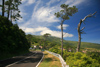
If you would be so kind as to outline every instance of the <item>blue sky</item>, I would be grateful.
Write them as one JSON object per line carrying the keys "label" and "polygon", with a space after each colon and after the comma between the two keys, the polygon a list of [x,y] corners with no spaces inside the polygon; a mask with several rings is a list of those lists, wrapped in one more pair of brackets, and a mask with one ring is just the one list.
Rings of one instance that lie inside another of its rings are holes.
{"label": "blue sky", "polygon": [[82,34],[82,42],[86,42],[99,43],[100,45],[100,3],[99,5],[100,1],[100,0],[22,0],[22,4],[19,7],[19,8],[21,12],[20,14],[21,14],[23,18],[17,21],[17,25],[18,24],[20,28],[24,30],[26,34],[41,35],[46,34],[44,33],[49,33],[53,36],[57,37],[61,37],[61,35],[60,24],[58,22],[62,21],[60,19],[55,17],[54,14],[54,13],[59,11],[61,10],[60,5],[62,4],[66,4],[70,6],[68,7],[76,6],[78,8],[78,12],[76,13],[72,16],[70,16],[70,19],[65,21],[64,24],[64,34],[65,34],[64,38],[65,40],[78,41],[78,34],[77,29],[76,29],[78,24],[80,20],[81,19],[82,19],[87,15],[95,12],[96,11],[97,11],[96,15],[94,17],[88,18],[85,20],[85,24],[82,24],[82,27],[85,27],[84,32],[85,30],[86,34]]}

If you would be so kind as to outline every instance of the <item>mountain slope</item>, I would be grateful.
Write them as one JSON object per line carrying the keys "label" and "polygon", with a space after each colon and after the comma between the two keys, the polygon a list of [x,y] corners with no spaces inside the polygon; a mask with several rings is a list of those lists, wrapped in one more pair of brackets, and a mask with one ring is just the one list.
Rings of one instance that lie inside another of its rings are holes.
{"label": "mountain slope", "polygon": [[[81,48],[93,48],[100,49],[100,44],[95,43],[83,42],[81,44]],[[51,36],[47,38],[47,41],[54,42],[58,44],[61,44],[61,39],[56,37]],[[69,45],[75,47],[77,47],[78,42],[76,41],[70,41],[64,40],[64,44],[65,46]],[[40,39],[43,39],[44,37],[43,36],[34,35],[32,36]]]}

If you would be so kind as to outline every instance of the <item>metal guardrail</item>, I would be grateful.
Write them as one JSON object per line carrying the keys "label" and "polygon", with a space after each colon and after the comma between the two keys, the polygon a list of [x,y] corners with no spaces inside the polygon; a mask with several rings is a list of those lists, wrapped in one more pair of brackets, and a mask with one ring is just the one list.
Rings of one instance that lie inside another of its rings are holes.
{"label": "metal guardrail", "polygon": [[63,58],[62,58],[60,54],[54,53],[46,50],[47,52],[59,58],[62,65],[62,67],[69,67],[69,65],[66,65],[66,63]]}

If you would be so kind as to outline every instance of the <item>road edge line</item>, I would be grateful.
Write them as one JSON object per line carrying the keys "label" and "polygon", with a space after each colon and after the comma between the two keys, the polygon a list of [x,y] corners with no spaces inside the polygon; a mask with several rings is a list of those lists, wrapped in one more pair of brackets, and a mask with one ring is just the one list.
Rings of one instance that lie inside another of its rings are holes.
{"label": "road edge line", "polygon": [[41,59],[37,65],[35,66],[38,67],[41,62],[42,61],[44,57],[44,52],[43,55]]}
{"label": "road edge line", "polygon": [[[26,59],[32,57],[30,56],[27,57],[21,60],[15,62],[4,67],[8,67],[13,65]],[[35,55],[37,52],[34,54]]]}

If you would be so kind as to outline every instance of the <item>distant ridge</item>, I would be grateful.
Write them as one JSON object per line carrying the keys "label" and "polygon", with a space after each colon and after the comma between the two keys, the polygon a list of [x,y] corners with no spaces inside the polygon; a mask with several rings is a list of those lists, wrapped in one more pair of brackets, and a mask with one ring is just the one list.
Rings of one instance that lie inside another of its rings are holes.
{"label": "distant ridge", "polygon": [[[81,48],[93,48],[100,49],[100,44],[95,43],[83,42],[81,44]],[[50,38],[49,36],[47,40],[51,42],[56,42],[57,44],[61,44],[61,40],[60,42],[61,38],[50,36]],[[77,47],[78,41],[76,41],[64,40],[64,45],[69,45],[75,47]],[[43,39],[43,36],[39,35],[34,35],[32,36],[40,39]]]}

